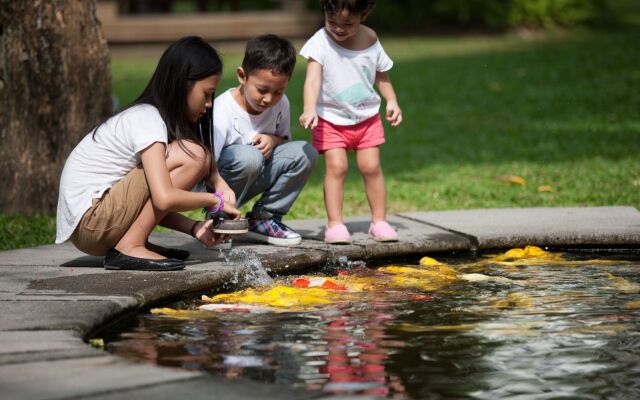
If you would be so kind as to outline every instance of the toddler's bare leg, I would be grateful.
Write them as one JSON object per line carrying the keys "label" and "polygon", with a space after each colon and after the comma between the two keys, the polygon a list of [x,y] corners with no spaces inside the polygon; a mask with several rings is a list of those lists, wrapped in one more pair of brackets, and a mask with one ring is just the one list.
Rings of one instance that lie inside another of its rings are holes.
{"label": "toddler's bare leg", "polygon": [[[163,259],[164,257],[147,249],[145,244],[153,229],[167,216],[168,212],[162,212],[155,208],[149,199],[135,221],[116,245],[116,249],[122,253],[130,256],[149,259]],[[174,187],[190,191],[198,181],[202,179],[208,170],[208,162],[201,158],[193,158],[188,154],[174,141],[169,146],[169,154],[166,160],[171,180]],[[200,147],[194,143],[185,141],[185,146],[195,154],[199,154]]]}
{"label": "toddler's bare leg", "polygon": [[348,162],[347,153],[344,148],[339,148],[328,150],[324,153],[326,169],[324,180],[324,194],[325,206],[328,218],[328,226],[331,227],[343,223],[343,215],[342,215],[344,191],[344,180],[348,170]]}
{"label": "toddler's bare leg", "polygon": [[356,157],[359,170],[363,177],[365,186],[365,190],[371,211],[372,217],[372,221],[375,223],[386,220],[386,191],[385,184],[380,162],[380,153],[378,147],[368,148],[369,149],[356,150]]}

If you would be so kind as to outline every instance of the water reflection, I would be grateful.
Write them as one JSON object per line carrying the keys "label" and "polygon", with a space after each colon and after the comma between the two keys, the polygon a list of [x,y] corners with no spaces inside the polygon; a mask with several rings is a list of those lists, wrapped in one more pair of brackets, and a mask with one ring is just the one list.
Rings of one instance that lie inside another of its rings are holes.
{"label": "water reflection", "polygon": [[[142,314],[130,330],[107,337],[107,350],[120,355],[163,365],[202,370],[229,377],[247,377],[265,382],[283,383],[340,396],[432,398],[640,398],[640,291],[637,259],[632,262],[605,262],[556,257],[546,264],[497,260],[444,260],[460,274],[479,274],[503,279],[472,281],[458,279],[431,291],[390,285],[378,285],[377,289],[344,294],[321,307],[293,312],[206,312],[196,310],[199,302],[176,304],[174,308],[188,310],[174,315]],[[378,273],[368,271],[366,277],[379,277]]]}

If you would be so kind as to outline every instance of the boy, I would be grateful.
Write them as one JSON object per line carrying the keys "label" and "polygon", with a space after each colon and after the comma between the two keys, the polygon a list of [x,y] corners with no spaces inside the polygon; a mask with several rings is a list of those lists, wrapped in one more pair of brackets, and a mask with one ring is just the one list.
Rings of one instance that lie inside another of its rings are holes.
{"label": "boy", "polygon": [[214,154],[218,168],[214,180],[216,190],[234,195],[224,200],[241,206],[257,195],[262,195],[247,216],[249,220],[249,230],[247,237],[276,245],[294,245],[301,242],[301,236],[283,223],[282,218],[289,210],[304,186],[314,166],[317,154],[311,145],[303,141],[291,141],[289,103],[285,91],[295,66],[296,58],[295,50],[290,42],[275,35],[268,34],[254,38],[247,43],[242,66],[237,68],[236,72],[240,85],[227,91],[216,98],[214,104]]}

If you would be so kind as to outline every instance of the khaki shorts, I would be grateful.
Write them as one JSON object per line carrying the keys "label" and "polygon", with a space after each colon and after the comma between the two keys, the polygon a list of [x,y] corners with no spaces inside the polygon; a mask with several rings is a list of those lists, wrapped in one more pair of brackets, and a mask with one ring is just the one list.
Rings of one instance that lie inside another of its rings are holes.
{"label": "khaki shorts", "polygon": [[70,239],[73,244],[80,250],[86,253],[97,256],[105,255],[109,249],[113,248],[131,226],[150,197],[150,190],[142,167],[138,166],[105,192],[101,199],[93,199],[92,207],[87,210]]}

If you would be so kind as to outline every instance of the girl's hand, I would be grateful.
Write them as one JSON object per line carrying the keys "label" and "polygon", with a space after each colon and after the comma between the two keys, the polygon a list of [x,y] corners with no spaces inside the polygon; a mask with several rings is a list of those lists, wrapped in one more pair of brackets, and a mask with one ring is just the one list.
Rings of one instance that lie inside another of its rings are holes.
{"label": "girl's hand", "polygon": [[252,140],[252,144],[262,153],[264,158],[267,159],[271,156],[274,147],[283,143],[283,138],[271,135],[257,133]]}
{"label": "girl's hand", "polygon": [[241,212],[234,206],[236,205],[229,205],[225,202],[224,206],[222,211],[227,214],[230,218],[235,219],[239,219],[241,216]]}
{"label": "girl's hand", "polygon": [[314,111],[307,111],[309,112],[305,112],[300,116],[299,121],[301,125],[304,129],[314,129],[318,124],[318,117],[316,112]]}
{"label": "girl's hand", "polygon": [[196,228],[194,230],[194,234],[195,238],[199,240],[204,246],[209,247],[219,243],[225,240],[229,239],[229,235],[225,235],[217,234],[212,231],[213,227],[214,220],[210,219],[209,220],[197,222]]}
{"label": "girl's hand", "polygon": [[397,102],[395,101],[387,102],[386,109],[386,118],[389,123],[394,127],[399,125],[402,121],[402,112]]}
{"label": "girl's hand", "polygon": [[222,192],[225,204],[235,207],[237,206],[237,201],[235,193],[222,177],[220,175],[218,170],[216,169],[215,173],[208,183],[212,187],[214,187],[216,192]]}
{"label": "girl's hand", "polygon": [[222,190],[224,202],[225,202],[225,205],[229,205],[233,207],[237,207],[236,201],[237,201],[234,191],[230,188],[225,189],[227,190]]}
{"label": "girl's hand", "polygon": [[[215,203],[209,207],[204,208],[205,213],[206,213],[208,218],[217,215],[218,210],[224,212],[229,218],[234,219],[239,219],[241,215],[241,211],[236,208],[235,201],[235,195],[233,195],[233,202],[227,204],[227,198],[232,196],[225,194],[228,192],[222,192],[223,206],[221,210],[219,208],[220,201],[217,196],[214,195]],[[228,193],[233,193],[233,191],[229,190]]]}

